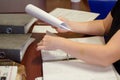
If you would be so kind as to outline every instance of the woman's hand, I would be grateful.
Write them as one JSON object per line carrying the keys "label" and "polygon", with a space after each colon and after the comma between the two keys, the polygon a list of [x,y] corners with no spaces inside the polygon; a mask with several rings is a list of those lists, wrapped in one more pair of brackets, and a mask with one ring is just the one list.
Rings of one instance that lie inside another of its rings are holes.
{"label": "woman's hand", "polygon": [[[57,32],[62,33],[69,32],[69,31],[58,27],[52,26],[55,30],[56,29]],[[60,20],[64,22],[64,23],[70,26],[71,25],[69,25],[70,21],[64,18],[60,17],[59,18]]]}
{"label": "woman's hand", "polygon": [[64,42],[64,38],[60,37],[53,36],[47,35],[45,35],[43,39],[37,44],[37,50],[42,50],[40,49],[49,50],[54,50],[58,49],[60,45],[62,42],[63,40]]}

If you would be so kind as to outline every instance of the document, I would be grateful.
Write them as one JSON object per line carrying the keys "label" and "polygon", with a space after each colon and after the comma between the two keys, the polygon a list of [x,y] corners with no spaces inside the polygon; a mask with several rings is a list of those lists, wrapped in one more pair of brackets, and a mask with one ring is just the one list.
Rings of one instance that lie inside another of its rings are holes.
{"label": "document", "polygon": [[76,10],[61,8],[56,8],[49,13],[50,14],[56,17],[63,17],[71,21],[82,22],[91,21],[98,17],[100,14],[98,13],[89,12],[85,11]]}
{"label": "document", "polygon": [[25,9],[26,12],[34,17],[35,17],[43,21],[52,25],[56,27],[59,27],[63,29],[70,30],[71,32],[71,30],[68,25],[64,23],[64,22],[53,16],[39,8],[31,4],[28,4]]}
{"label": "document", "polygon": [[46,31],[49,31],[53,33],[58,33],[55,29],[50,26],[44,25],[35,25],[33,28],[32,33],[46,33]]}
{"label": "document", "polygon": [[[4,72],[2,70],[2,74],[3,73],[7,71],[10,67],[11,69],[11,73],[10,71],[11,75],[12,75],[12,72],[13,74],[15,70],[15,76],[16,74],[16,69],[17,69],[17,75],[15,80],[26,80],[26,70],[24,65],[16,62],[10,59],[0,59],[0,74],[1,76],[0,77],[1,77],[2,77],[1,73],[1,69],[5,70],[4,71]],[[2,79],[0,78],[0,79],[1,80],[5,80],[7,79]],[[15,79],[10,79],[13,80]],[[14,78],[15,77],[13,77],[13,78]],[[17,68],[16,68],[16,67],[17,67]],[[11,77],[12,77],[12,76],[11,76]]]}
{"label": "document", "polygon": [[79,60],[67,60],[69,61],[65,60],[67,61],[63,61],[47,62],[43,62],[43,80],[117,80],[115,73],[113,68],[115,68],[112,65],[107,67],[102,67],[88,64],[79,62]]}
{"label": "document", "polygon": [[35,80],[43,80],[43,77],[36,77]]}
{"label": "document", "polygon": [[0,66],[0,80],[16,80],[17,72],[17,66]]}

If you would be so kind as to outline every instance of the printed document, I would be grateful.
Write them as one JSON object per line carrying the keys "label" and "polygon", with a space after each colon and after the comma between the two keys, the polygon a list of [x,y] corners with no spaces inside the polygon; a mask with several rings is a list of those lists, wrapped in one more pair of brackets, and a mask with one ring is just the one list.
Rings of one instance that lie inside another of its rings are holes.
{"label": "printed document", "polygon": [[17,66],[0,66],[0,80],[16,80],[17,72]]}
{"label": "printed document", "polygon": [[113,68],[115,68],[112,65],[107,67],[102,67],[88,64],[79,62],[79,60],[67,60],[69,61],[65,60],[67,61],[62,61],[48,62],[44,62],[43,65],[43,80],[117,80],[117,77],[116,76]]}
{"label": "printed document", "polygon": [[55,9],[48,14],[50,14],[56,17],[63,17],[69,20],[79,22],[91,21],[95,19],[95,18],[99,16],[99,13],[88,12],[86,11],[75,10],[62,8],[57,8]]}

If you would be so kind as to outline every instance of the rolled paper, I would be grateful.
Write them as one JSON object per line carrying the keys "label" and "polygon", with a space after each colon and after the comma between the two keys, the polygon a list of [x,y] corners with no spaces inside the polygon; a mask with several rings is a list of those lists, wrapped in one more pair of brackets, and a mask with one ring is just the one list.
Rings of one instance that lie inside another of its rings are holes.
{"label": "rolled paper", "polygon": [[32,16],[37,18],[49,24],[50,24],[55,27],[59,27],[66,30],[71,30],[68,25],[64,23],[64,22],[53,16],[41,9],[31,4],[29,4],[25,7],[25,11]]}

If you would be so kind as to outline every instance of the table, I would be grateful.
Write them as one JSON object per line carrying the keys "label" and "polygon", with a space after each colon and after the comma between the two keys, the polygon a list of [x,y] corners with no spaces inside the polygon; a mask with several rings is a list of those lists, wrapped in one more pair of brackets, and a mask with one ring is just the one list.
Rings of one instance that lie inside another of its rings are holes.
{"label": "table", "polygon": [[[33,37],[36,39],[28,48],[21,63],[22,64],[24,65],[26,69],[27,79],[28,80],[35,80],[36,77],[42,77],[43,76],[42,71],[42,63],[41,52],[40,51],[36,51],[37,43],[42,39],[45,34],[46,33],[33,33],[32,36]],[[74,38],[75,37],[80,37],[84,36],[78,33],[62,33],[60,34],[56,34],[59,36],[66,37],[66,38],[70,37]]]}
{"label": "table", "polygon": [[40,40],[41,40],[43,35],[41,34],[33,34],[32,36],[36,38],[36,39],[28,48],[25,54],[22,62],[20,63],[23,64],[25,66],[26,70],[27,80],[35,80],[36,77],[38,77],[42,76],[42,62],[41,58],[40,51],[36,51],[36,49],[37,45],[36,45],[39,41]]}
{"label": "table", "polygon": [[[26,80],[35,80],[35,78],[40,77],[44,76],[43,75],[42,70],[42,63],[41,52],[40,51],[36,51],[37,43],[42,39],[45,34],[46,33],[36,33],[32,34],[32,38],[33,37],[36,39],[28,48],[23,59],[22,63],[21,64],[25,65],[27,76]],[[70,37],[74,38],[77,37],[81,37],[85,36],[77,33],[64,33],[62,34],[57,34],[60,36],[68,38]],[[116,71],[115,72],[118,80],[120,79],[120,77]]]}

